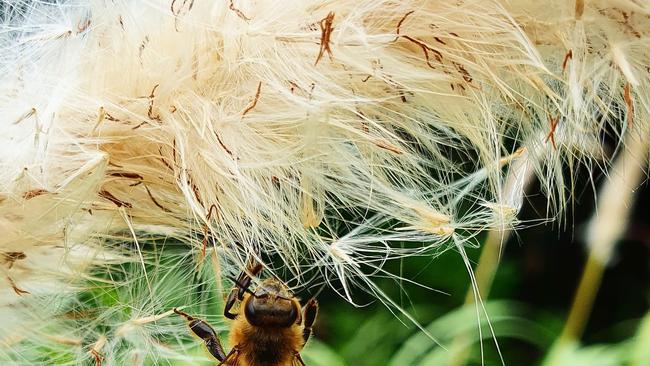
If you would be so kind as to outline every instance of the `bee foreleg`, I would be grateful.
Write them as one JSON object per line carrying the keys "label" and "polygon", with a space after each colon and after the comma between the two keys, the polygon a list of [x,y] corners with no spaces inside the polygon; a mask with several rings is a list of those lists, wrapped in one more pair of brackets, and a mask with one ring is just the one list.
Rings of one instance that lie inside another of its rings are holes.
{"label": "bee foreleg", "polygon": [[252,258],[248,265],[246,270],[241,272],[236,281],[235,286],[239,288],[238,294],[238,298],[240,301],[243,300],[243,295],[248,289],[252,281],[252,276],[257,276],[261,272],[263,268],[262,264],[258,263]]}
{"label": "bee foreleg", "polygon": [[307,302],[304,308],[303,321],[303,339],[305,343],[308,341],[312,333],[312,327],[315,322],[316,317],[318,312],[318,302],[313,298]]}
{"label": "bee foreleg", "polygon": [[243,300],[244,293],[247,292],[252,280],[251,276],[255,276],[261,272],[263,268],[261,264],[252,259],[248,265],[246,270],[241,272],[238,277],[234,279],[235,285],[226,300],[224,310],[224,316],[230,319],[235,319],[237,315],[236,313],[232,313],[231,310],[237,300]]}
{"label": "bee foreleg", "polygon": [[237,314],[230,311],[234,305],[236,301],[238,296],[239,290],[236,286],[231,291],[225,302],[224,311],[224,316],[230,319],[235,319],[237,315]]}

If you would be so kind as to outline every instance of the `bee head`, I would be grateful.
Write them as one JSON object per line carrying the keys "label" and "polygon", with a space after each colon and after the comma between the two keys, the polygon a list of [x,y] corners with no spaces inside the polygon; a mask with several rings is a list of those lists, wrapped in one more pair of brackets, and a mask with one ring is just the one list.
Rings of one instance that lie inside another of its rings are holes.
{"label": "bee head", "polygon": [[244,314],[249,323],[254,326],[280,328],[289,327],[297,321],[300,313],[297,302],[283,283],[272,278],[265,280],[245,302]]}

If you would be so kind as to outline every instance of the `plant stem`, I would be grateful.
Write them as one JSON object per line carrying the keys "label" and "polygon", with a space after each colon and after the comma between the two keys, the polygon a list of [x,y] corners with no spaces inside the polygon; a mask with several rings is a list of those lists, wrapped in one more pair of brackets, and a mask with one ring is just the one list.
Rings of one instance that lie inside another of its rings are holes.
{"label": "plant stem", "polygon": [[[475,272],[476,283],[478,292],[482,298],[487,298],[495,275],[498,268],[499,260],[502,249],[510,236],[511,230],[494,230],[489,232],[483,247]],[[460,366],[465,364],[470,348],[466,346],[469,341],[469,333],[462,333],[453,340],[449,349],[450,357],[449,366]],[[474,290],[470,288],[466,295],[465,302],[465,306],[469,306],[476,302]]]}
{"label": "plant stem", "polygon": [[599,194],[597,209],[588,226],[586,237],[589,248],[589,255],[564,328],[558,341],[559,345],[577,342],[582,336],[592,309],[604,272],[605,267],[609,260],[616,244],[625,232],[633,202],[633,198],[636,188],[644,178],[643,165],[646,160],[648,149],[645,139],[633,135],[625,149],[618,158],[609,173],[609,178],[604,185]]}
{"label": "plant stem", "polygon": [[583,271],[578,288],[576,291],[573,303],[563,330],[558,341],[559,343],[563,344],[576,341],[581,337],[583,333],[602,279],[604,272],[604,265],[591,253],[590,253]]}
{"label": "plant stem", "polygon": [[[503,249],[512,232],[510,227],[502,226],[502,230],[492,230],[488,232],[477,266],[474,272],[475,276],[476,288],[469,288],[465,298],[465,306],[469,306],[482,298],[487,298],[490,291]],[[520,149],[515,157],[513,153],[513,161],[509,159],[508,163],[513,162],[502,191],[504,204],[517,210],[521,207],[525,188],[530,182],[533,175],[526,151]],[[453,366],[460,366],[465,364],[469,350],[467,346],[469,339],[469,333],[461,333],[453,340],[449,351],[450,357],[448,365]]]}
{"label": "plant stem", "polygon": [[[475,276],[479,294],[484,298],[488,297],[498,266],[503,247],[509,238],[512,230],[507,229],[505,230],[493,230],[489,232],[485,242],[484,247],[475,270]],[[470,304],[475,301],[474,292],[470,289],[466,295],[465,304]]]}

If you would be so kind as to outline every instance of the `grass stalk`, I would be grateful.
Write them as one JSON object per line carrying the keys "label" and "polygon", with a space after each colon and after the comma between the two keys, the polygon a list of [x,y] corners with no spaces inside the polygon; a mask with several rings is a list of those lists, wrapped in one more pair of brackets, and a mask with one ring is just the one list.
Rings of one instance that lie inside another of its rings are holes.
{"label": "grass stalk", "polygon": [[[503,249],[512,232],[510,227],[502,226],[501,230],[490,230],[483,245],[483,249],[474,273],[476,284],[476,289],[471,288],[467,291],[464,304],[469,307],[477,301],[475,289],[482,300],[488,297],[500,260]],[[532,172],[529,168],[528,154],[524,154],[517,157],[510,169],[502,193],[503,197],[508,197],[506,201],[510,200],[509,204],[518,209],[521,205],[526,186],[531,182]],[[455,337],[450,346],[450,366],[460,366],[466,364],[469,349],[466,345],[469,339],[469,334],[463,333]]]}
{"label": "grass stalk", "polygon": [[644,138],[632,138],[611,169],[607,180],[600,192],[596,211],[589,223],[586,236],[589,249],[589,254],[564,328],[558,340],[559,345],[574,343],[580,340],[587,324],[599,288],[604,274],[605,268],[617,243],[625,232],[633,204],[634,193],[644,177],[643,164],[649,149]]}

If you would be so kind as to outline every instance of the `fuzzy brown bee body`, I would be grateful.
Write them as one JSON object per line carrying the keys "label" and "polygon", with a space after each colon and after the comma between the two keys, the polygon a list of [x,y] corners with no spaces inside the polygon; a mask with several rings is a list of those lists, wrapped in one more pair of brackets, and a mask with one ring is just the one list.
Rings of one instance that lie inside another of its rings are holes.
{"label": "fuzzy brown bee body", "polygon": [[[223,315],[233,320],[230,330],[230,342],[234,348],[226,355],[215,331],[207,322],[192,317],[184,312],[174,309],[176,313],[182,316],[189,322],[189,326],[193,333],[203,340],[209,352],[220,361],[219,365],[238,366],[288,366],[305,365],[299,353],[311,335],[312,329],[317,313],[318,305],[315,299],[310,299],[303,308],[299,302],[281,281],[271,278],[264,280],[253,293],[248,288],[252,280],[248,273],[244,272],[235,280],[235,285],[226,301]],[[255,275],[261,271],[262,267],[258,265],[248,271],[251,275]],[[239,312],[235,313],[231,312],[236,300],[240,300]]]}
{"label": "fuzzy brown bee body", "polygon": [[252,325],[244,320],[236,320],[231,327],[230,332],[230,343],[239,347],[240,354],[237,360],[237,366],[291,366],[297,364],[296,355],[298,351],[302,349],[304,342],[302,334],[302,329],[299,325],[295,325],[285,328],[272,328],[256,327]]}

